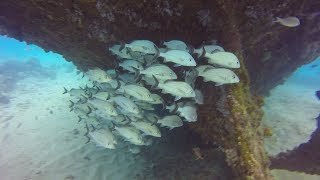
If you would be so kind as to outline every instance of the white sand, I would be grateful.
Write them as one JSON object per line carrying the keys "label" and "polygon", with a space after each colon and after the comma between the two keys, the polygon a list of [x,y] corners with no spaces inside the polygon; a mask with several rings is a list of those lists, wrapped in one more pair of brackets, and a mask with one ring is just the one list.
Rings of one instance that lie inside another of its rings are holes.
{"label": "white sand", "polygon": [[[63,90],[63,86],[69,88],[84,85],[85,82],[80,80],[81,75],[75,76],[75,72],[66,74],[62,73],[54,80],[31,78],[26,79],[20,82],[17,88],[10,96],[14,97],[8,107],[4,106],[0,107],[0,180],[61,180],[65,179],[94,180],[114,180],[137,179],[136,175],[141,173],[146,168],[146,164],[144,160],[130,153],[125,149],[112,150],[97,148],[93,142],[85,144],[84,130],[83,124],[78,124],[76,115],[68,110],[68,95],[62,95]],[[77,128],[81,134],[75,135],[72,131]],[[12,115],[12,119],[4,121]]]}
{"label": "white sand", "polygon": [[320,80],[317,75],[319,71],[308,71],[308,67],[304,67],[295,73],[282,85],[278,86],[272,90],[270,96],[265,99],[265,104],[263,108],[265,112],[262,123],[268,127],[271,127],[273,132],[273,136],[265,139],[265,147],[267,152],[272,156],[274,156],[281,152],[284,152],[292,149],[296,147],[300,144],[308,141],[312,132],[316,129],[317,123],[315,119],[320,112],[320,101],[315,96],[315,91],[320,89]]}

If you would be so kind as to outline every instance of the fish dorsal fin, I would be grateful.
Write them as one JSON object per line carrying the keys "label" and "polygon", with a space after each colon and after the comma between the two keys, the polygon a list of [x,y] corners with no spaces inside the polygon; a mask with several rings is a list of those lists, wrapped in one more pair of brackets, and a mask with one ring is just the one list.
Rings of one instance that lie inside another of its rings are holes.
{"label": "fish dorsal fin", "polygon": [[152,85],[151,89],[156,89],[154,88],[158,87],[159,83],[159,81],[153,74],[152,76],[155,81],[155,83],[156,84]]}
{"label": "fish dorsal fin", "polygon": [[162,84],[165,84],[169,82],[173,82],[175,80],[168,79],[164,81],[163,80]]}
{"label": "fish dorsal fin", "polygon": [[218,49],[216,49],[210,53],[214,54],[212,53],[222,52]]}

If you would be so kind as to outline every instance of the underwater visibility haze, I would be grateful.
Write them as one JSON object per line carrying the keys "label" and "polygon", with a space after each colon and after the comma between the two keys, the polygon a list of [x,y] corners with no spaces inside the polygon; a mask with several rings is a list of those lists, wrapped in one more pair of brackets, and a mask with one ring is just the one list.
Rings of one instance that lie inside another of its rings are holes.
{"label": "underwater visibility haze", "polygon": [[[254,4],[226,1],[199,2],[159,1],[133,3],[128,1],[111,2],[107,0],[87,1],[26,1],[22,3],[14,1],[14,6],[9,2],[0,2],[0,180],[231,180],[235,179],[258,180],[315,180],[320,179],[320,126],[320,86],[319,27],[319,10],[315,10],[320,4],[313,1],[284,3],[274,7],[267,2],[261,2],[261,7]],[[289,6],[293,9],[291,14],[285,12]],[[21,10],[21,14],[12,14],[13,10]]]}

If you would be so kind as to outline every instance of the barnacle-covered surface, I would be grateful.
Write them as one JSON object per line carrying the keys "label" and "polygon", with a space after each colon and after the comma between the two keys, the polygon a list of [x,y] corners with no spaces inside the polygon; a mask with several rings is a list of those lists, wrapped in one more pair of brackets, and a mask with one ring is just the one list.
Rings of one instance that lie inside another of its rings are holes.
{"label": "barnacle-covered surface", "polygon": [[[242,63],[242,68],[237,72],[241,80],[241,84],[222,87],[209,87],[199,84],[205,90],[206,102],[199,110],[199,121],[189,126],[196,132],[209,144],[216,143],[220,145],[225,153],[227,162],[239,178],[269,179],[268,162],[261,144],[262,135],[258,131],[262,114],[261,107],[263,102],[257,94],[266,94],[270,89],[278,84],[299,66],[315,59],[320,53],[320,16],[319,12],[320,2],[316,0],[291,0],[277,1],[247,0],[243,1],[221,0],[208,1],[180,0],[167,1],[159,0],[148,1],[144,0],[59,0],[12,0],[0,2],[0,34],[38,45],[47,50],[51,50],[61,54],[67,59],[75,63],[80,69],[85,70],[91,67],[107,68],[114,65],[115,58],[106,51],[107,47],[117,41],[129,41],[135,39],[147,39],[157,42],[168,39],[179,39],[191,44],[199,44],[203,41],[215,39],[228,51],[236,52]],[[271,22],[277,16],[284,17],[289,15],[298,17],[301,21],[301,25],[295,28],[289,28]]]}

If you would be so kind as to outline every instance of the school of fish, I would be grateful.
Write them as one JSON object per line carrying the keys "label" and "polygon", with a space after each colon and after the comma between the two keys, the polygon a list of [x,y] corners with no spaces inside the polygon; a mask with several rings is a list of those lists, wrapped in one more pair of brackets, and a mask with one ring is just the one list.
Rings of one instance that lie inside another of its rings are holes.
{"label": "school of fish", "polygon": [[239,78],[231,69],[241,68],[238,58],[232,52],[227,52],[221,47],[215,44],[205,44],[196,49],[182,41],[178,40],[172,40],[164,42],[159,47],[151,41],[147,40],[136,40],[129,43],[123,43],[112,46],[108,50],[118,58],[117,68],[104,70],[99,68],[92,68],[83,74],[93,83],[81,88],[74,88],[67,90],[65,87],[63,94],[70,94],[69,107],[77,116],[79,123],[83,123],[86,131],[84,135],[87,139],[86,143],[93,141],[98,146],[110,149],[116,149],[120,141],[128,144],[132,153],[139,153],[139,147],[151,145],[155,138],[160,138],[165,127],[169,130],[183,126],[184,123],[197,121],[197,110],[198,104],[204,104],[202,92],[195,87],[195,81],[199,79],[217,86],[228,84],[239,83]]}

